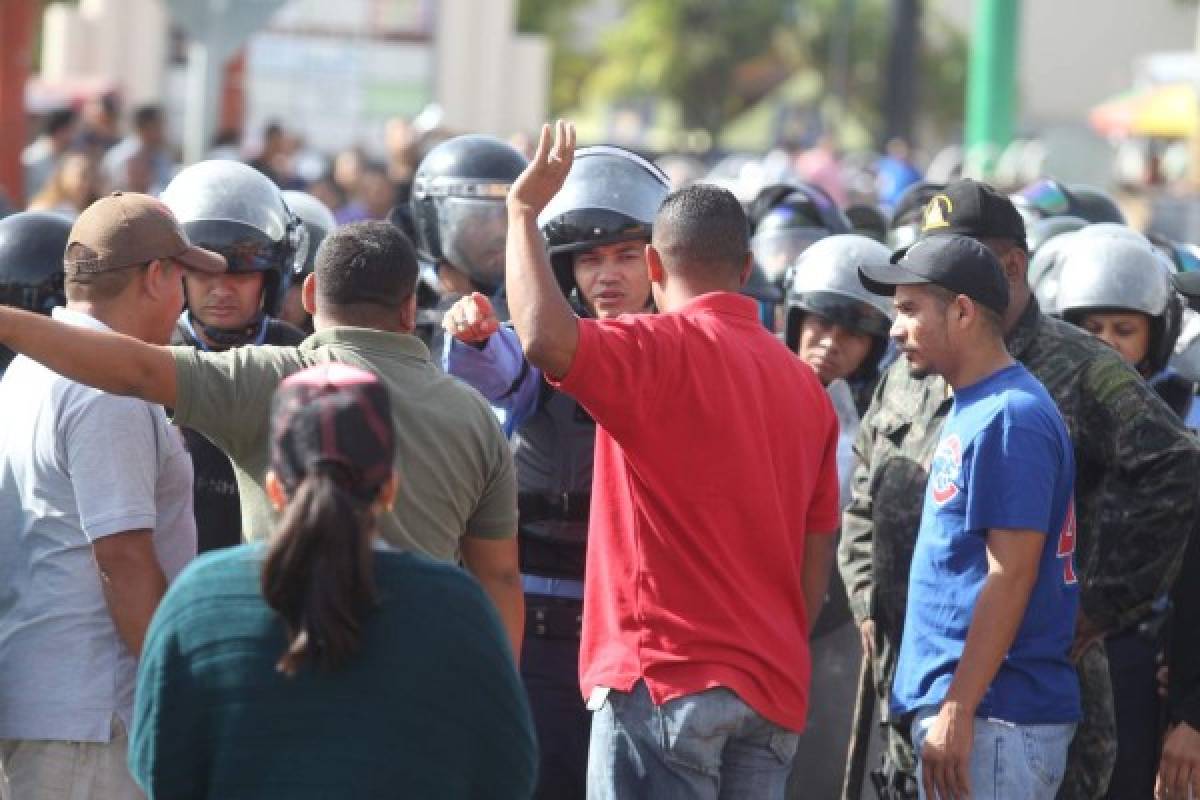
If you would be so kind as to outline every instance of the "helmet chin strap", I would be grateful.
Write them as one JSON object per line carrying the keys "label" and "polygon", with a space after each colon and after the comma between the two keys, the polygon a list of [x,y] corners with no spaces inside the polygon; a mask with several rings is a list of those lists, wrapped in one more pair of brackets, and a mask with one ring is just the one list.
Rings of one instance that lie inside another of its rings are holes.
{"label": "helmet chin strap", "polygon": [[266,316],[261,309],[247,325],[234,329],[214,327],[205,323],[197,317],[188,309],[188,319],[194,329],[200,332],[209,341],[221,348],[228,348],[253,343],[257,340]]}

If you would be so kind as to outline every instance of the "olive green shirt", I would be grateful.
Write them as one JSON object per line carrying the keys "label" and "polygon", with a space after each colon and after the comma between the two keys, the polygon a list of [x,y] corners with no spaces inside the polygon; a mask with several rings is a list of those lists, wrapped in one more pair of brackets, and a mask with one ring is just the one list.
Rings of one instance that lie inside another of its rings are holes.
{"label": "olive green shirt", "polygon": [[174,422],[204,434],[231,457],[241,498],[244,535],[248,541],[263,540],[276,522],[262,484],[269,465],[269,423],[273,393],[285,377],[316,364],[342,361],[371,371],[381,378],[390,392],[396,436],[396,466],[401,480],[393,512],[381,518],[382,537],[397,549],[421,552],[446,562],[458,559],[461,536],[497,539],[515,536],[517,519],[515,475],[509,448],[491,408],[475,390],[435,368],[423,343],[413,336],[352,327],[336,327],[313,334],[297,347],[245,346],[214,354],[187,347],[170,347],[176,366],[177,394]]}

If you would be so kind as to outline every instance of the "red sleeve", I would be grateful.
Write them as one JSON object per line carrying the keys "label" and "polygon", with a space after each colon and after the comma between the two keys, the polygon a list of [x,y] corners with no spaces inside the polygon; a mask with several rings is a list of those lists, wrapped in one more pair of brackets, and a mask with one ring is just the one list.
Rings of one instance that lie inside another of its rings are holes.
{"label": "red sleeve", "polygon": [[814,489],[806,521],[806,533],[832,533],[840,527],[840,486],[837,461],[837,447],[839,432],[838,421],[826,394],[822,391],[819,396],[824,401],[826,417],[829,421],[821,461],[815,478]]}
{"label": "red sleeve", "polygon": [[661,315],[656,318],[645,315],[626,315],[612,320],[581,319],[577,321],[579,338],[575,356],[566,375],[558,379],[546,376],[550,384],[575,398],[598,423],[614,435],[644,418],[657,400],[663,377],[659,356],[670,329],[665,325],[652,323],[665,321]]}

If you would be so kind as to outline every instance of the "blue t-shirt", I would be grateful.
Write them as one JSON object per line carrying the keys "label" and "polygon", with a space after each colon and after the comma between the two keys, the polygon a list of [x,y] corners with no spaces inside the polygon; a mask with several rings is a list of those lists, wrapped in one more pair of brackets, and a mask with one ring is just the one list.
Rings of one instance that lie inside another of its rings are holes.
{"label": "blue t-shirt", "polygon": [[976,602],[988,573],[986,539],[990,529],[1025,529],[1047,533],[1036,582],[1014,641],[977,710],[977,715],[1018,724],[1073,723],[1081,716],[1077,675],[1068,658],[1078,606],[1078,585],[1074,567],[1075,525],[1073,501],[1075,470],[1071,441],[1059,411],[1042,385],[1022,366],[1017,363],[957,392],[933,459],[911,571],[905,623],[891,703],[894,713],[903,714],[943,702],[964,648]]}

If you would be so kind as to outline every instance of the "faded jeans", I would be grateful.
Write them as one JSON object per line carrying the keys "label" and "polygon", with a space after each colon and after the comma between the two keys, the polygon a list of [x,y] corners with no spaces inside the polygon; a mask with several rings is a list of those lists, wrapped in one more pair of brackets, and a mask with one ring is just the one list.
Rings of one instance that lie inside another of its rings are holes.
{"label": "faded jeans", "polygon": [[[1067,753],[1075,728],[1074,724],[1017,725],[1006,722],[977,717],[974,721],[974,736],[969,765],[970,795],[973,800],[1053,800],[1065,773]],[[936,706],[918,711],[912,725],[913,746],[918,758],[917,781],[921,787],[921,769],[920,755],[925,739],[938,713]],[[927,798],[922,786],[920,793],[922,800]]]}
{"label": "faded jeans", "polygon": [[636,797],[651,800],[743,800],[781,800],[800,736],[762,717],[728,689],[716,688],[671,700],[661,706],[655,706],[643,681],[639,681],[630,692],[610,691],[593,716],[588,763],[588,800],[629,800]]}

